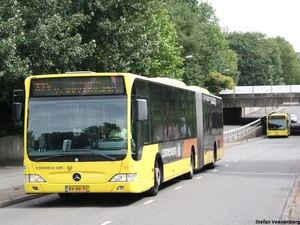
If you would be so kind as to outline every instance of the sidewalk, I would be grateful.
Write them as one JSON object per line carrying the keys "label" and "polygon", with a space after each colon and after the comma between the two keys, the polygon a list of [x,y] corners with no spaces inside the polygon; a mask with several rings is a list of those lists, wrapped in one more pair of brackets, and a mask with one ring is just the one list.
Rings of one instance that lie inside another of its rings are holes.
{"label": "sidewalk", "polygon": [[22,162],[20,160],[16,161],[1,162],[0,169],[0,208],[20,202],[42,196],[43,195],[29,195],[24,192],[24,179]]}

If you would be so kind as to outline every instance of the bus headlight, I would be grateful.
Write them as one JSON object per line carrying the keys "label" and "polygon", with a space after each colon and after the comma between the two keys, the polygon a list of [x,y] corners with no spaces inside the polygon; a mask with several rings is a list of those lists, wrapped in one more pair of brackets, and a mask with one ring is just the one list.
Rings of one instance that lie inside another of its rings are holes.
{"label": "bus headlight", "polygon": [[136,174],[118,174],[116,175],[109,181],[114,182],[134,182],[136,178]]}
{"label": "bus headlight", "polygon": [[45,180],[41,177],[38,175],[32,174],[28,174],[30,175],[25,175],[25,182],[45,182]]}

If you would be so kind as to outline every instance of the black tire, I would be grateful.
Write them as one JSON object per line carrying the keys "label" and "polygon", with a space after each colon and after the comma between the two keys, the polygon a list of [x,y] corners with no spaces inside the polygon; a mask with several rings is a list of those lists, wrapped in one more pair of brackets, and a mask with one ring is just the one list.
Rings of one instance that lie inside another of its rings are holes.
{"label": "black tire", "polygon": [[183,175],[183,178],[186,179],[192,179],[194,174],[194,168],[195,164],[194,155],[195,154],[191,153],[190,160],[190,168],[189,172]]}
{"label": "black tire", "polygon": [[149,196],[156,196],[158,194],[162,181],[162,170],[160,165],[158,161],[156,159],[154,166],[154,184],[152,188],[148,191],[145,193]]}
{"label": "black tire", "polygon": [[215,152],[214,151],[213,158],[213,162],[209,164],[208,165],[209,170],[210,169],[214,169],[215,168],[216,160]]}

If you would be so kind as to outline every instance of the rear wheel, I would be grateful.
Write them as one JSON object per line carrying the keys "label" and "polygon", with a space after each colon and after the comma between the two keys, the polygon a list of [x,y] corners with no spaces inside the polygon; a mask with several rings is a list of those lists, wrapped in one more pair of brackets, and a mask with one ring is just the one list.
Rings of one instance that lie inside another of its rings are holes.
{"label": "rear wheel", "polygon": [[156,196],[158,193],[160,186],[162,182],[162,170],[160,165],[156,159],[154,169],[154,186],[146,193],[150,196]]}
{"label": "rear wheel", "polygon": [[213,159],[212,163],[208,164],[208,168],[210,169],[214,169],[215,168],[216,158],[215,151],[213,155]]}

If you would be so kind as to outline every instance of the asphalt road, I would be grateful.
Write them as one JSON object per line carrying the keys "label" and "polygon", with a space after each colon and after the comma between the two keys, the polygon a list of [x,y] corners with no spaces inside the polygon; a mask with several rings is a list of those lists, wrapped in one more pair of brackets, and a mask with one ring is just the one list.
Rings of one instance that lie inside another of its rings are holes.
{"label": "asphalt road", "polygon": [[261,139],[238,145],[234,145],[226,149],[225,157],[217,163],[217,167],[213,170],[203,170],[196,174],[192,180],[175,179],[165,185],[156,197],[144,197],[140,195],[103,195],[99,194],[75,196],[70,199],[61,199],[56,195],[50,195],[9,206],[1,209],[0,218],[1,224],[32,224],[99,224],[103,225],[114,224],[146,225],[161,224],[165,225],[172,224],[220,224],[224,225],[245,224],[267,224],[260,221],[287,221],[288,212],[286,210],[287,203],[300,170],[300,161],[299,136],[290,136],[289,138]]}

